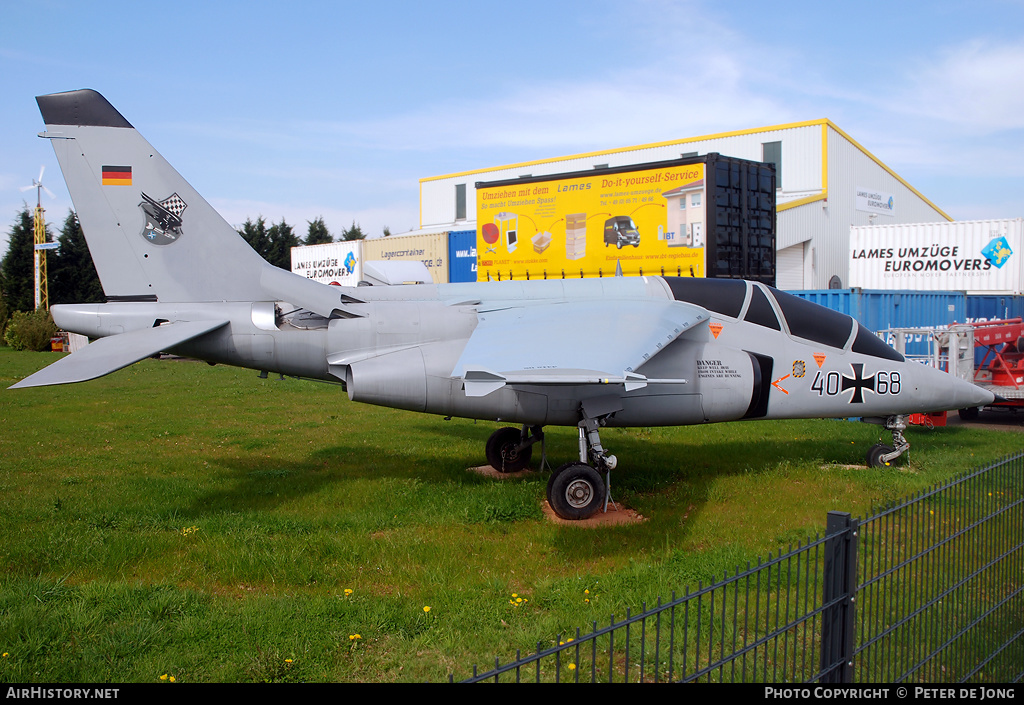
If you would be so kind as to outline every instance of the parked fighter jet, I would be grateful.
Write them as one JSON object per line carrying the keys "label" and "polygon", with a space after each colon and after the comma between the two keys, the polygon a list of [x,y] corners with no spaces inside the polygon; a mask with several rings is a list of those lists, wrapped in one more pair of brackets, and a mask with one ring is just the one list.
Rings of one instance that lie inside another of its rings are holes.
{"label": "parked fighter jet", "polygon": [[15,385],[11,388],[79,382],[99,377],[162,351],[284,375],[343,383],[351,400],[447,416],[497,420],[517,425],[498,429],[486,443],[486,458],[497,470],[512,471],[526,467],[546,425],[576,426],[579,433],[579,458],[553,471],[546,491],[553,510],[564,518],[583,519],[602,508],[615,458],[601,446],[600,427],[679,425],[750,419],[865,417],[891,430],[895,447],[878,444],[868,452],[869,465],[887,463],[909,448],[902,434],[907,414],[991,404],[993,394],[945,373],[908,361],[849,317],[763,285],[741,280],[646,277],[345,288],[324,285],[267,264],[100,94],[85,89],[36,98],[70,191],[108,303],[53,306],[52,315],[59,326],[97,340]]}

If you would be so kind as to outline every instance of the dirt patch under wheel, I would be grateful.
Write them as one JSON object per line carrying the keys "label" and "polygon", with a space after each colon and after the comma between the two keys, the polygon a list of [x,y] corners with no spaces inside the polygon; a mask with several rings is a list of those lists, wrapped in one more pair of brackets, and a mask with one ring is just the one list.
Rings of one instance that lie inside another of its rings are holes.
{"label": "dirt patch under wheel", "polygon": [[[607,511],[600,511],[588,519],[580,520],[568,520],[558,517],[551,508],[549,503],[545,500],[542,505],[542,511],[548,520],[558,524],[583,528],[624,525],[640,523],[646,520],[643,516],[617,502],[610,502]],[[494,479],[509,479],[523,476],[536,471],[526,469],[518,472],[506,473],[499,472],[489,465],[468,468],[469,470],[486,477]]]}
{"label": "dirt patch under wheel", "polygon": [[548,520],[558,524],[583,528],[590,528],[606,526],[615,526],[641,523],[647,520],[635,511],[615,502],[610,502],[607,512],[599,511],[594,515],[584,520],[567,520],[557,516],[551,508],[549,503],[545,500],[542,507],[545,516]]}

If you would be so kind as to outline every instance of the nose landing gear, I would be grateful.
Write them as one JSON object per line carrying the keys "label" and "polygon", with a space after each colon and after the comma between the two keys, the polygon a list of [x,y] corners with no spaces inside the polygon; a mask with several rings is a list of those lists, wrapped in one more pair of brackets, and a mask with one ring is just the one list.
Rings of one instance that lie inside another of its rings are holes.
{"label": "nose landing gear", "polygon": [[901,432],[907,428],[907,416],[903,415],[887,417],[882,424],[891,432],[893,441],[892,446],[881,443],[877,443],[868,450],[866,460],[868,467],[879,467],[888,466],[897,458],[910,449],[910,445]]}

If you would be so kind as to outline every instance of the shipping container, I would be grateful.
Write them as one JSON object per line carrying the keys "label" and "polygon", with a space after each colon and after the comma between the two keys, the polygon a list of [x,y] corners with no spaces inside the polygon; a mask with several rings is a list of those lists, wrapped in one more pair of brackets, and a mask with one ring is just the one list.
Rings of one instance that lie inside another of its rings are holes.
{"label": "shipping container", "polygon": [[1007,294],[994,294],[990,295],[967,295],[966,322],[970,323],[1017,318],[1024,318],[1024,296]]}
{"label": "shipping container", "polygon": [[327,284],[346,286],[357,286],[362,278],[362,240],[335,242],[291,248],[291,271],[311,279]]}
{"label": "shipping container", "polygon": [[948,291],[942,292],[871,290],[855,289],[796,290],[787,292],[804,299],[851,316],[873,331],[896,327],[944,326],[966,321],[967,297],[963,292]]}
{"label": "shipping container", "polygon": [[775,166],[711,153],[698,157],[507,180],[476,183],[478,280],[575,278],[623,275],[660,275],[751,279],[775,285]]}
{"label": "shipping container", "polygon": [[449,282],[456,283],[477,282],[477,263],[476,230],[464,230],[462,231],[453,231],[448,233],[449,263]]}
{"label": "shipping container", "polygon": [[395,236],[363,240],[363,256],[366,261],[421,261],[431,274],[434,283],[445,283],[449,281],[449,259],[448,232],[441,232],[419,235]]}
{"label": "shipping container", "polygon": [[934,291],[963,291],[969,293],[1024,294],[1024,260],[1021,255],[1023,219],[1014,219],[861,226],[852,226],[850,233],[850,286],[866,289],[888,289]]}

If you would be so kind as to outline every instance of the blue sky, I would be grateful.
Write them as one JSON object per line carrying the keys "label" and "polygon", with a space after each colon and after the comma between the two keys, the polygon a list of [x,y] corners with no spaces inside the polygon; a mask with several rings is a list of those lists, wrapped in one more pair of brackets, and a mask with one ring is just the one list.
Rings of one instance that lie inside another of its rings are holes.
{"label": "blue sky", "polygon": [[0,254],[6,250],[6,234],[25,201],[34,206],[34,193],[19,192],[46,165],[44,181],[57,198],[43,198],[50,222],[61,223],[71,204],[50,145],[34,135],[43,130],[34,96],[79,88],[97,89],[234,225],[262,215],[272,223],[284,218],[304,236],[307,221],[322,215],[335,235],[355,221],[370,235],[405,232],[419,224],[419,178],[587,151],[828,117],[954,219],[1024,217],[1024,1],[851,3],[791,2],[774,3],[637,0],[477,2],[180,2],[173,3],[0,0]]}

